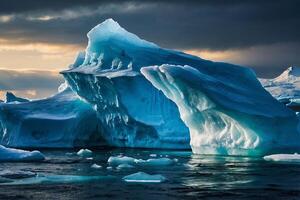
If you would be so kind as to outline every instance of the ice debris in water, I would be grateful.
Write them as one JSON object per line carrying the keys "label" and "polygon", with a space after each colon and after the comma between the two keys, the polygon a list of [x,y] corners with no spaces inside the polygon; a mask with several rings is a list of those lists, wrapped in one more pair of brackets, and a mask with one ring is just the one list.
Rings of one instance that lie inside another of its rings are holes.
{"label": "ice debris in water", "polygon": [[103,166],[93,163],[95,164],[91,165],[91,168],[97,169],[101,169],[102,167]]}
{"label": "ice debris in water", "polygon": [[78,156],[85,157],[89,157],[93,155],[91,154],[93,154],[91,150],[87,149],[80,149],[77,153]]}
{"label": "ice debris in water", "polygon": [[41,161],[45,159],[45,157],[41,152],[34,150],[36,151],[27,151],[18,149],[3,147],[5,146],[0,145],[0,161]]}
{"label": "ice debris in water", "polygon": [[174,164],[174,161],[168,158],[159,158],[155,159],[150,159],[146,160],[140,159],[135,159],[135,163],[138,165],[145,166],[169,166]]}
{"label": "ice debris in water", "polygon": [[144,183],[160,183],[166,181],[166,178],[163,176],[159,174],[155,175],[151,175],[143,172],[139,172],[123,177],[123,180],[127,182],[131,182]]}
{"label": "ice debris in water", "polygon": [[108,163],[111,165],[129,164],[131,164],[129,165],[135,164],[135,158],[124,156],[110,156],[108,160]]}
{"label": "ice debris in water", "polygon": [[286,162],[291,162],[300,163],[300,155],[297,153],[293,153],[295,154],[277,154],[269,155],[262,157],[265,159],[263,160],[269,161]]}
{"label": "ice debris in water", "polygon": [[129,169],[135,168],[133,165],[127,164],[121,164],[117,166],[117,169],[119,170],[123,170],[126,169],[124,170]]}
{"label": "ice debris in water", "polygon": [[167,158],[153,158],[145,160],[143,159],[137,159],[132,157],[122,156],[112,156],[108,159],[108,163],[111,165],[117,165],[126,164],[130,165],[149,166],[167,166],[172,165],[174,164],[174,160]]}

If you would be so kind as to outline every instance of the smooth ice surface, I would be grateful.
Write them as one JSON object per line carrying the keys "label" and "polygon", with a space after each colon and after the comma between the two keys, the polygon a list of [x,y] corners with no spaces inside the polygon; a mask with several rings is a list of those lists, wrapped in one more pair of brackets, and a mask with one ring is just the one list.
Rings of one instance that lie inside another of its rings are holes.
{"label": "smooth ice surface", "polygon": [[123,177],[123,180],[127,182],[145,183],[160,183],[165,181],[167,179],[163,176],[158,174],[156,175],[152,175],[142,172],[139,172]]}
{"label": "smooth ice surface", "polygon": [[6,103],[0,103],[0,143],[6,146],[21,148],[24,147],[40,147],[55,148],[86,147],[90,146],[103,145],[103,140],[99,131],[99,126],[96,114],[91,105],[81,100],[79,96],[77,95],[64,85],[60,87],[60,92],[49,98],[14,104]]}
{"label": "smooth ice surface", "polygon": [[200,65],[196,67],[173,65],[165,65],[142,68],[141,73],[157,88],[163,91],[166,96],[176,103],[179,109],[181,118],[189,128],[191,136],[191,146],[194,153],[203,154],[255,155],[259,155],[276,150],[281,149],[299,148],[299,143],[300,135],[297,129],[298,121],[295,113],[276,100],[266,91],[262,87],[250,69],[227,65],[223,63],[216,63],[212,67],[213,71]]}
{"label": "smooth ice surface", "polygon": [[93,152],[91,150],[87,149],[80,149],[77,153],[78,156],[87,157],[89,157],[93,155]]}
{"label": "smooth ice surface", "polygon": [[6,94],[6,98],[5,103],[16,103],[29,102],[29,100],[27,99],[15,96],[12,92],[7,92]]}
{"label": "smooth ice surface", "polygon": [[270,92],[273,96],[281,101],[285,102],[292,99],[299,99],[300,97],[300,67],[295,66],[291,67],[290,67],[277,77],[273,79],[260,79],[261,82],[265,89]]}
{"label": "smooth ice surface", "polygon": [[262,157],[265,159],[263,160],[269,161],[286,162],[291,162],[300,163],[300,155],[296,153],[292,154],[275,154]]}
{"label": "smooth ice surface", "polygon": [[0,145],[0,162],[7,161],[20,161],[18,162],[25,161],[41,161],[45,159],[44,155],[41,152],[37,151],[27,151],[18,149],[3,147],[5,146]]}

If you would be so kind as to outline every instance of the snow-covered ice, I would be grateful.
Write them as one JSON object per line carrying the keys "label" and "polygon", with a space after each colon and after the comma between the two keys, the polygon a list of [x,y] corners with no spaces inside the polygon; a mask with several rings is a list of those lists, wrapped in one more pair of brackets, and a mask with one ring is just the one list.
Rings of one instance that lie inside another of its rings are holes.
{"label": "snow-covered ice", "polygon": [[18,149],[3,147],[5,146],[0,145],[0,161],[21,161],[19,162],[28,161],[41,161],[45,159],[45,157],[41,152],[34,150],[36,151],[27,151]]}
{"label": "snow-covered ice", "polygon": [[123,180],[127,182],[145,183],[160,183],[166,181],[166,178],[163,176],[159,174],[153,175],[148,174],[143,172],[139,172],[123,177]]}
{"label": "snow-covered ice", "polygon": [[210,67],[206,67],[202,65],[196,67],[173,65],[166,65],[147,67],[141,69],[142,74],[157,88],[163,91],[166,96],[176,103],[179,109],[181,118],[189,128],[191,137],[191,146],[194,153],[203,154],[254,155],[260,155],[280,149],[296,148],[300,146],[299,141],[300,135],[297,129],[298,120],[294,112],[290,110],[284,105],[272,97],[261,85],[258,81],[254,73],[249,69],[222,63],[215,63]]}

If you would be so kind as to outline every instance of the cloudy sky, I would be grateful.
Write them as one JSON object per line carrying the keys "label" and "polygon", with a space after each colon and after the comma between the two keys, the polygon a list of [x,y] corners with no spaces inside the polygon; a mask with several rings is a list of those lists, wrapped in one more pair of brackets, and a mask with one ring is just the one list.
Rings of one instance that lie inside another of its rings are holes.
{"label": "cloudy sky", "polygon": [[145,39],[156,43],[163,47],[176,49],[197,55],[203,58],[240,64],[252,67],[260,77],[273,77],[289,66],[294,65],[300,66],[300,22],[299,1],[287,0],[227,1],[215,0],[181,1],[177,0],[153,1],[119,1],[109,0],[105,1],[87,0],[0,0],[0,99],[4,91],[11,90],[28,97],[40,97],[54,92],[62,79],[56,75],[58,71],[66,68],[73,60],[78,51],[84,49],[87,43],[86,33],[93,27],[107,18],[113,18],[126,29]]}

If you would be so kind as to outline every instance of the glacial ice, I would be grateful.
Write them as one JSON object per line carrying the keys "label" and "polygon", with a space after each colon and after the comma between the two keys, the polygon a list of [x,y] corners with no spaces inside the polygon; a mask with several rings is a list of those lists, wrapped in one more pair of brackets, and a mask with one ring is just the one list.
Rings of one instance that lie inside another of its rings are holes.
{"label": "glacial ice", "polygon": [[251,70],[223,63],[215,63],[210,69],[202,65],[196,67],[173,65],[166,65],[147,67],[141,69],[142,74],[157,88],[160,90],[178,106],[181,118],[189,128],[191,137],[191,146],[194,153],[203,154],[247,155],[260,155],[277,150],[295,148],[299,148],[299,143],[300,135],[297,129],[298,121],[295,113],[276,100],[266,91],[262,87]]}
{"label": "glacial ice", "polygon": [[292,154],[277,154],[269,155],[262,157],[265,159],[263,160],[269,161],[286,162],[300,163],[300,155],[296,153]]}
{"label": "glacial ice", "polygon": [[41,161],[45,159],[45,157],[41,152],[37,151],[27,151],[18,149],[3,147],[5,146],[0,145],[0,162],[7,161],[15,161],[13,162],[21,161],[19,162],[28,161]]}
{"label": "glacial ice", "polygon": [[143,172],[139,172],[123,177],[123,180],[127,182],[145,183],[160,183],[166,181],[166,178],[163,176],[159,174],[155,175],[151,175]]}
{"label": "glacial ice", "polygon": [[7,92],[6,94],[6,98],[5,103],[16,103],[29,102],[29,100],[27,99],[15,96],[12,92]]}
{"label": "glacial ice", "polygon": [[51,97],[38,100],[33,100],[29,102],[22,102],[16,104],[4,103],[0,103],[0,143],[6,146],[21,148],[27,147],[32,148],[40,147],[55,148],[63,147],[62,148],[95,146],[104,144],[103,138],[99,132],[99,124],[97,120],[96,114],[91,105],[83,101],[73,92],[68,87]]}
{"label": "glacial ice", "polygon": [[120,170],[126,170],[136,168],[132,165],[128,164],[121,164],[117,166],[117,169]]}
{"label": "glacial ice", "polygon": [[102,167],[102,166],[95,163],[92,165],[91,164],[91,168],[96,169],[101,169]]}

